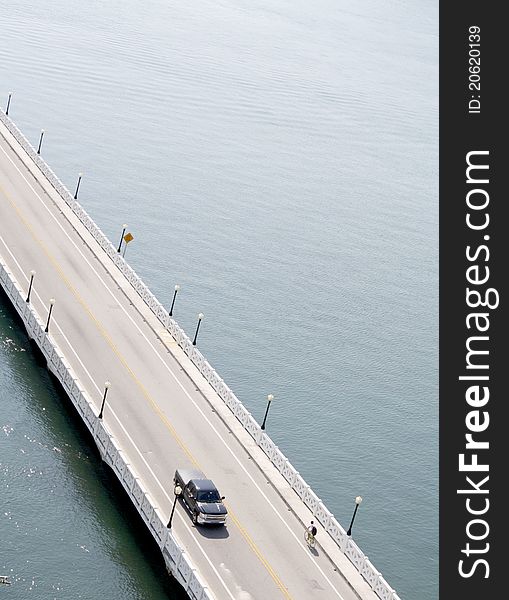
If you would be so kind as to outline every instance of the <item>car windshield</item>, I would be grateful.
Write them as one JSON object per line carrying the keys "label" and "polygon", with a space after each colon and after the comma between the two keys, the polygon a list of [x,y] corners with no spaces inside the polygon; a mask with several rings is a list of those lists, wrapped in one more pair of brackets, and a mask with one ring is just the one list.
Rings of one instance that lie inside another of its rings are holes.
{"label": "car windshield", "polygon": [[210,490],[206,491],[198,491],[197,496],[197,501],[207,503],[220,502],[221,499],[217,490]]}

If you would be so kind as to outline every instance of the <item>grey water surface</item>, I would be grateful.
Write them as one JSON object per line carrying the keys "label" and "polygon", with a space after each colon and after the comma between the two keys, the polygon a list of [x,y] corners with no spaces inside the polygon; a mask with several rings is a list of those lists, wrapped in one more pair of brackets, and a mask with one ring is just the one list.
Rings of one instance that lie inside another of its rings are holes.
{"label": "grey water surface", "polygon": [[[175,283],[181,284],[174,317],[192,335],[199,311],[204,313],[198,347],[258,420],[263,418],[267,393],[274,393],[266,430],[346,529],[358,494],[363,497],[353,528],[354,539],[404,600],[438,598],[438,3],[425,1],[263,0],[192,0],[188,2],[97,0],[0,1],[0,103],[13,91],[9,114],[35,146],[44,127],[43,157],[72,191],[81,172],[80,202],[115,244],[125,222],[134,237],[125,256],[162,303],[170,307]],[[162,599],[176,597],[161,560],[142,527],[130,527],[134,519],[68,405],[33,352],[4,298],[0,295],[0,575],[9,574],[14,585],[0,587],[0,598]]]}

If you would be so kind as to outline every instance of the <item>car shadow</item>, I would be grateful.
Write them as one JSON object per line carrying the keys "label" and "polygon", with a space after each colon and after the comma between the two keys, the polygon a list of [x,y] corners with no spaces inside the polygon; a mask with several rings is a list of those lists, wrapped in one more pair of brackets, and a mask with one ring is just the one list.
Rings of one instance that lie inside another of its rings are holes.
{"label": "car shadow", "polygon": [[204,537],[210,539],[225,539],[229,537],[229,533],[227,527],[223,525],[194,525],[194,528]]}

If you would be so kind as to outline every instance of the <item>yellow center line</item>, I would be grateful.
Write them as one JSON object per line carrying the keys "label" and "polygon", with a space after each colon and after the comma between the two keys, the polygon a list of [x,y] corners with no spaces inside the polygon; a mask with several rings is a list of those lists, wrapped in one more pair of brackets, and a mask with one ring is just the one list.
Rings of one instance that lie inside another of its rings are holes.
{"label": "yellow center line", "polygon": [[270,564],[265,558],[257,546],[231,509],[227,504],[228,514],[231,518],[249,545],[260,561],[269,573],[280,589],[285,597],[289,600],[291,600],[291,597],[288,591]]}
{"label": "yellow center line", "polygon": [[[49,261],[53,266],[66,286],[84,310],[140,390],[142,394],[159,417],[177,443],[193,464],[202,471],[199,464],[179,436],[173,426],[130,367],[102,325],[89,308],[78,292],[66,276],[58,262],[52,255],[43,242],[36,235],[34,230],[5,189],[0,184],[0,190],[8,200],[20,220],[30,233],[35,242],[39,245]],[[288,600],[292,600],[288,590],[255,543],[247,531],[241,524],[233,511],[228,506],[228,513],[237,528],[283,594]]]}

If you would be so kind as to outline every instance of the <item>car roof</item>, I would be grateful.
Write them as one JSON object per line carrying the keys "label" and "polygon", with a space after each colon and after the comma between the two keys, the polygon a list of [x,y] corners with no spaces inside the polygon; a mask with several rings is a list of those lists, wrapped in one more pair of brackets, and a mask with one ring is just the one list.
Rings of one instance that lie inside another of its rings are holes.
{"label": "car roof", "polygon": [[213,482],[209,479],[199,479],[195,480],[192,481],[195,485],[197,490],[200,491],[206,491],[215,490],[217,491],[216,487]]}

